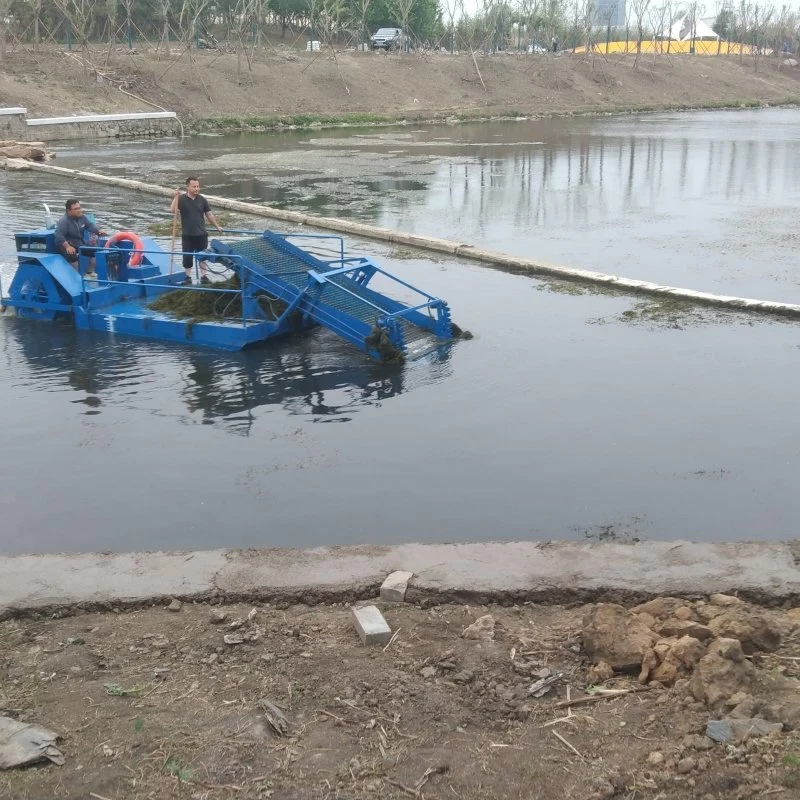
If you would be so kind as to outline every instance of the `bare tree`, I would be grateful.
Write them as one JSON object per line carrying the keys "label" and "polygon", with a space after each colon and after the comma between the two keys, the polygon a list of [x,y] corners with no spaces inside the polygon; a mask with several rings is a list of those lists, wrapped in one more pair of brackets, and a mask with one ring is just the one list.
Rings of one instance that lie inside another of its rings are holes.
{"label": "bare tree", "polygon": [[33,16],[34,31],[33,48],[35,52],[37,50],[40,43],[40,26],[42,10],[42,0],[34,0],[33,7]]}
{"label": "bare tree", "polygon": [[164,45],[166,55],[170,56],[170,28],[169,19],[171,7],[171,0],[159,0],[158,6],[163,24],[161,40]]}
{"label": "bare tree", "polygon": [[126,38],[129,44],[131,43],[132,31],[132,13],[135,0],[122,0],[126,14]]}
{"label": "bare tree", "polygon": [[765,32],[766,28],[773,16],[775,11],[774,6],[769,6],[765,7],[758,3],[755,3],[752,8],[752,22],[753,46],[751,51],[754,63],[754,69],[757,73],[760,60],[764,50],[765,44]]}
{"label": "bare tree", "polygon": [[653,65],[655,65],[657,52],[660,50],[663,55],[663,40],[667,26],[668,18],[668,8],[667,4],[663,4],[657,7],[651,5],[650,10],[650,24],[654,31],[653,40]]}
{"label": "bare tree", "polygon": [[592,33],[596,11],[595,0],[579,0],[580,4],[580,20],[582,27],[582,31],[586,57],[589,55],[592,49]]}
{"label": "bare tree", "polygon": [[740,34],[739,38],[740,46],[740,64],[744,64],[745,41],[746,35],[749,28],[752,12],[752,4],[747,2],[747,0],[741,0],[737,14],[737,18]]}
{"label": "bare tree", "polygon": [[631,0],[632,12],[636,23],[637,33],[637,39],[636,54],[632,68],[636,69],[638,65],[638,61],[641,53],[641,47],[644,31],[644,20],[650,5],[651,0]]}
{"label": "bare tree", "polygon": [[411,32],[409,26],[411,15],[416,0],[392,0],[391,5],[396,14],[402,28],[404,37],[400,44],[400,50],[407,49],[407,45]]}
{"label": "bare tree", "polygon": [[6,28],[11,4],[11,0],[0,0],[0,56],[4,57],[6,55],[7,37],[7,32]]}
{"label": "bare tree", "polygon": [[88,33],[93,21],[94,5],[91,0],[54,0],[56,7],[61,13],[66,21],[70,31],[74,34],[76,39],[85,47],[88,45]]}
{"label": "bare tree", "polygon": [[367,27],[367,20],[370,8],[373,0],[355,0],[354,5],[354,11],[357,15],[358,33],[358,37],[359,43],[364,44],[369,43],[369,31]]}

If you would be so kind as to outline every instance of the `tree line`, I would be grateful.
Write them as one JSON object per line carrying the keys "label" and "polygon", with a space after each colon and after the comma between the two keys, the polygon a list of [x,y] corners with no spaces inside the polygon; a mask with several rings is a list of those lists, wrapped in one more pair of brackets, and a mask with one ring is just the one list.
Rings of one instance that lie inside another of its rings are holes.
{"label": "tree line", "polygon": [[[627,0],[623,26],[611,27],[611,18],[604,19],[595,0],[481,0],[465,9],[463,0],[0,0],[0,44],[4,51],[9,39],[25,43],[123,43],[184,41],[190,45],[216,45],[222,41],[257,47],[265,42],[268,33],[295,40],[314,39],[337,46],[367,46],[371,34],[379,27],[402,27],[406,35],[407,49],[438,48],[449,50],[519,51],[538,52],[606,41],[659,39],[678,17],[691,26],[708,13],[701,3],[651,0]],[[726,40],[746,43],[760,49],[797,52],[800,41],[800,14],[790,7],[741,0],[717,7],[712,28]]]}

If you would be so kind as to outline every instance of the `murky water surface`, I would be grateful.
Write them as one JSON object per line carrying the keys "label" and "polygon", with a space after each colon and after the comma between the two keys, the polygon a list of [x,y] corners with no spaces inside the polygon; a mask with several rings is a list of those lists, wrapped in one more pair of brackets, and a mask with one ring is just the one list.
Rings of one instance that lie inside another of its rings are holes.
{"label": "murky water surface", "polygon": [[[0,552],[21,552],[337,544],[534,538],[775,539],[795,536],[800,524],[796,422],[800,327],[795,323],[707,311],[594,292],[365,242],[349,241],[350,250],[367,250],[395,274],[450,301],[456,321],[477,337],[402,368],[380,367],[322,329],[236,355],[73,331],[69,326],[0,319],[0,408],[4,425],[0,475]],[[57,162],[171,185],[197,172],[206,191],[450,238],[550,261],[707,290],[800,302],[795,249],[800,181],[800,110],[770,110],[460,126],[195,138],[189,141],[64,147]],[[1,250],[11,251],[13,230],[41,223],[40,202],[58,206],[75,193],[106,227],[139,229],[166,216],[163,201],[119,190],[22,173],[0,173]]]}

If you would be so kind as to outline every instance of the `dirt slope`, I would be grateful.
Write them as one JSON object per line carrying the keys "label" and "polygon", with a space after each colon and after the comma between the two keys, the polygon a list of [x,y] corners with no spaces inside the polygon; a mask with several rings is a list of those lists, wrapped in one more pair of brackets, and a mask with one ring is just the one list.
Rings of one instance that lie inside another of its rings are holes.
{"label": "dirt slope", "polygon": [[[279,44],[253,56],[249,70],[248,59],[239,54],[202,51],[164,53],[145,49],[130,53],[122,47],[109,54],[107,49],[69,53],[55,48],[37,53],[18,51],[7,55],[0,78],[0,105],[23,105],[35,116],[151,109],[153,104],[178,112],[184,121],[224,117],[368,114],[421,118],[462,114],[474,116],[513,112],[535,114],[749,103],[781,103],[800,96],[800,67],[784,67],[762,60],[756,73],[752,59],[740,64],[738,58],[662,57],[643,57],[634,70],[632,56],[599,57],[501,54],[477,59],[485,90],[469,55],[430,54],[338,53],[308,54]],[[141,99],[122,94],[121,88]]]}
{"label": "dirt slope", "polygon": [[[707,722],[738,703],[773,719],[796,709],[796,677],[800,671],[800,610],[760,609],[741,603],[739,620],[761,619],[759,630],[783,631],[776,653],[754,652],[746,668],[762,681],[713,712],[676,685],[639,685],[634,674],[608,673],[606,686],[612,695],[586,694],[585,687],[600,680],[587,659],[586,615],[590,607],[436,605],[380,604],[397,637],[387,646],[362,647],[353,627],[350,610],[340,604],[281,608],[268,604],[219,606],[189,603],[141,609],[0,622],[0,714],[59,732],[65,765],[0,771],[0,797],[18,800],[65,798],[236,800],[400,800],[407,797],[471,800],[751,800],[758,797],[793,798],[800,788],[800,736],[792,725],[764,737],[748,733],[743,742],[716,743],[705,735]],[[676,614],[724,611],[714,605],[659,598],[645,606],[657,615],[656,603]],[[475,640],[460,635],[478,616],[489,613],[495,621],[493,637]],[[705,675],[713,688],[732,692],[731,677],[745,662]],[[270,703],[282,710],[289,727],[280,736],[269,722]],[[555,686],[543,697],[531,696],[531,686],[544,675],[554,675]]]}

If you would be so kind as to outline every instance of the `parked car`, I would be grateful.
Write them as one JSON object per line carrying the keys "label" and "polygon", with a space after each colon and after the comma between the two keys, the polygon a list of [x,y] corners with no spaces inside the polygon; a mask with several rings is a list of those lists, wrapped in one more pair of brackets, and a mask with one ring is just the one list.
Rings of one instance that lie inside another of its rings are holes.
{"label": "parked car", "polygon": [[380,28],[371,38],[371,44],[373,49],[385,49],[387,50],[398,49],[403,45],[404,38],[402,29],[398,28]]}

